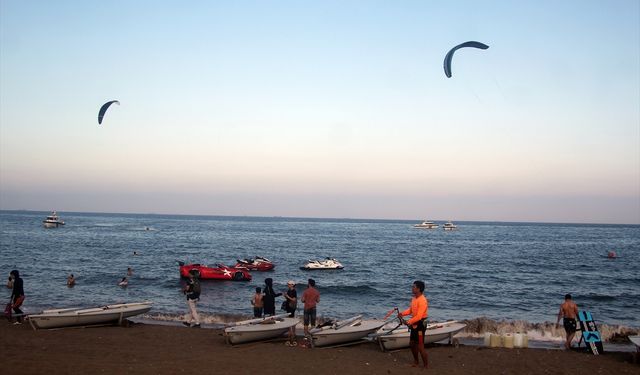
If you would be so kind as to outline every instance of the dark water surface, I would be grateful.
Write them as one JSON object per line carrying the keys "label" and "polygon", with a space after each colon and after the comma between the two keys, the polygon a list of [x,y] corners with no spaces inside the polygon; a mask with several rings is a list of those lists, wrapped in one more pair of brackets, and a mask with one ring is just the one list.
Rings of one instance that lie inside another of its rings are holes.
{"label": "dark water surface", "polygon": [[[265,273],[253,272],[252,282],[203,282],[200,310],[208,315],[250,315],[251,307],[249,301],[256,286],[262,286],[266,277],[273,277],[276,291],[284,291],[288,279],[297,280],[300,295],[309,276],[316,279],[321,295],[319,315],[344,318],[357,314],[380,318],[393,306],[406,307],[410,300],[411,283],[417,279],[426,280],[431,320],[487,318],[493,319],[523,320],[531,323],[553,321],[565,293],[572,293],[580,308],[590,310],[600,322],[640,328],[640,226],[522,223],[459,222],[457,231],[414,229],[409,221],[149,215],[73,213],[58,212],[67,225],[57,229],[45,229],[41,223],[48,212],[0,211],[0,271],[6,275],[16,267],[23,275],[27,297],[25,308],[31,312],[52,307],[88,306],[119,302],[150,300],[154,302],[154,314],[169,317],[186,312],[176,261],[235,264],[235,259],[260,255],[272,259],[277,265],[274,271]],[[307,259],[336,257],[346,268],[341,271],[303,271],[299,269]],[[128,288],[122,289],[116,283],[126,274],[127,266],[135,269]],[[74,273],[78,284],[73,288],[66,288],[66,275]],[[606,259],[607,250],[615,250],[620,258]]]}

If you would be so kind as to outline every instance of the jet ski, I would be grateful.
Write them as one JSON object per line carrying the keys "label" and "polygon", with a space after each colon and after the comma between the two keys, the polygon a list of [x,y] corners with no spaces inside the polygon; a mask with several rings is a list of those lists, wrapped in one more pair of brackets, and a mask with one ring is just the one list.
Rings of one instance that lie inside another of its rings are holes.
{"label": "jet ski", "polygon": [[257,256],[253,258],[238,259],[236,265],[233,267],[238,268],[245,268],[249,270],[262,271],[267,271],[272,270],[275,266],[272,261],[263,257]]}
{"label": "jet ski", "polygon": [[338,261],[336,259],[327,257],[326,259],[322,260],[309,260],[307,264],[299,268],[305,270],[327,270],[344,269],[343,265]]}

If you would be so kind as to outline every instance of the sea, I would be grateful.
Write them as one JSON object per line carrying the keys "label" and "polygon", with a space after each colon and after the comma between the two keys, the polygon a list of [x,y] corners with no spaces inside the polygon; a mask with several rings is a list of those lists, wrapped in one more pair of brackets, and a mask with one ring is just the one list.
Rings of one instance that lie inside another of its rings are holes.
{"label": "sea", "polygon": [[[124,302],[153,301],[154,307],[145,319],[160,322],[176,322],[182,320],[187,308],[182,290],[185,282],[180,278],[178,262],[234,265],[237,259],[258,256],[269,258],[277,265],[273,271],[252,273],[252,281],[203,281],[201,298],[198,308],[206,324],[218,324],[252,317],[251,299],[256,287],[263,287],[265,278],[273,278],[275,291],[285,291],[287,281],[294,280],[299,296],[305,290],[308,278],[313,278],[321,295],[317,313],[324,319],[341,319],[361,314],[368,318],[382,319],[394,307],[407,308],[411,299],[411,285],[416,279],[426,282],[430,321],[461,320],[468,323],[465,335],[479,338],[486,332],[528,332],[535,339],[561,341],[564,331],[554,325],[564,294],[571,293],[580,309],[591,311],[606,340],[614,341],[622,335],[640,332],[640,225],[492,222],[457,222],[457,231],[445,231],[441,227],[430,230],[413,228],[420,220],[318,219],[314,218],[209,216],[58,212],[66,226],[45,230],[42,221],[49,212],[23,211],[0,211],[0,270],[7,278],[11,270],[18,269],[25,283],[25,311],[33,313],[49,308],[88,307]],[[309,259],[337,258],[344,266],[344,270],[308,271],[300,269]],[[129,267],[134,269],[127,288],[117,286]],[[75,274],[77,284],[72,288],[65,286],[68,274]],[[608,251],[615,251],[617,259],[607,258]]]}

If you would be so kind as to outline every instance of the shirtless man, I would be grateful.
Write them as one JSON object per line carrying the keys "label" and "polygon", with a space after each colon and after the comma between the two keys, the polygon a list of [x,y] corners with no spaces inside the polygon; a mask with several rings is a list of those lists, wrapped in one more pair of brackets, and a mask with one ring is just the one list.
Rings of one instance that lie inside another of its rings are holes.
{"label": "shirtless man", "polygon": [[571,294],[566,294],[564,303],[561,304],[558,316],[556,325],[559,326],[560,320],[563,317],[563,322],[564,328],[566,332],[566,340],[565,345],[566,349],[571,349],[571,343],[575,335],[577,328],[577,324],[576,320],[578,313],[578,309],[577,305],[573,302]]}

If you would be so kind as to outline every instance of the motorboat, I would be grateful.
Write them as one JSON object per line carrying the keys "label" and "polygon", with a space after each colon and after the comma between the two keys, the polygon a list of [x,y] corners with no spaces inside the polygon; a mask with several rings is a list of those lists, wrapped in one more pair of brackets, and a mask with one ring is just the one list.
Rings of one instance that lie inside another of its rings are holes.
{"label": "motorboat", "polygon": [[290,318],[288,313],[264,318],[254,319],[235,323],[230,327],[224,328],[224,337],[229,344],[234,345],[250,342],[261,341],[278,338],[286,334],[289,330],[301,321],[297,318]]}
{"label": "motorboat", "polygon": [[263,257],[257,256],[253,258],[238,259],[236,265],[233,267],[238,268],[245,268],[249,270],[262,271],[267,271],[272,270],[275,266],[272,261]]}
{"label": "motorboat", "polygon": [[457,226],[450,221],[449,221],[443,225],[443,229],[446,231],[452,231],[457,229]]}
{"label": "motorboat", "polygon": [[[392,350],[409,347],[410,332],[404,324],[388,323],[371,336],[378,341],[380,346],[383,351],[387,351]],[[455,321],[447,321],[449,322],[435,323],[428,324],[424,338],[424,344],[434,343],[448,339],[450,343],[454,336],[465,328],[466,324]]]}
{"label": "motorboat", "polygon": [[326,259],[322,260],[309,260],[307,264],[299,268],[305,270],[329,270],[342,269],[344,268],[342,264],[334,258],[327,257]]}
{"label": "motorboat", "polygon": [[223,264],[219,263],[213,266],[209,266],[202,264],[186,264],[183,262],[179,262],[181,277],[188,278],[192,272],[200,279],[215,280],[251,281],[252,277],[248,270],[245,268],[241,268],[229,267]]}
{"label": "motorboat", "polygon": [[315,347],[340,345],[359,341],[364,339],[369,335],[379,330],[386,322],[381,320],[363,320],[361,314],[351,318],[327,324],[314,328],[309,331],[312,339],[312,345]]}
{"label": "motorboat", "polygon": [[44,227],[47,228],[57,228],[57,227],[65,225],[64,221],[60,220],[59,216],[57,215],[56,211],[54,211],[49,215],[47,216],[45,220],[43,220]]}
{"label": "motorboat", "polygon": [[28,319],[33,329],[44,329],[77,326],[85,326],[101,324],[122,323],[123,319],[148,312],[152,307],[152,302],[141,302],[137,303],[126,303],[109,305],[92,308],[72,308],[45,310],[39,314],[32,314],[28,315]]}
{"label": "motorboat", "polygon": [[439,225],[435,223],[432,221],[426,221],[426,220],[422,222],[423,223],[413,225],[414,228],[425,229],[437,229]]}

